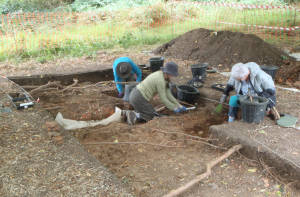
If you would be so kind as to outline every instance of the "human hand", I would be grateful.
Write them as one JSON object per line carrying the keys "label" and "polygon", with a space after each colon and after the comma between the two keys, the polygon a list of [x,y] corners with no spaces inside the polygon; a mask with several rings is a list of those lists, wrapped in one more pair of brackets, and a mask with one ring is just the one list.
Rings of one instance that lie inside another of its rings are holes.
{"label": "human hand", "polygon": [[184,112],[187,111],[186,107],[182,106],[180,108],[180,112]]}
{"label": "human hand", "polygon": [[180,113],[181,108],[179,107],[174,110],[175,113]]}
{"label": "human hand", "polygon": [[123,98],[124,94],[123,92],[119,93],[118,94],[118,98]]}
{"label": "human hand", "polygon": [[220,99],[220,103],[224,103],[226,101],[227,97],[227,95],[226,94],[222,94],[221,98]]}
{"label": "human hand", "polygon": [[180,106],[173,111],[176,113],[178,113],[187,111],[186,107],[182,106]]}

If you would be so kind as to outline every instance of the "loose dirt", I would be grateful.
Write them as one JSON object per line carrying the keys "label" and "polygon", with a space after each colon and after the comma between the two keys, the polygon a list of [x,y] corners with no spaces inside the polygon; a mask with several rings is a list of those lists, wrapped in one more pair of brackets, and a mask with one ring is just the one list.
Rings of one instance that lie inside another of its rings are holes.
{"label": "loose dirt", "polygon": [[[161,196],[178,187],[204,172],[206,163],[220,156],[224,151],[221,147],[217,148],[212,146],[211,142],[215,140],[210,137],[209,126],[223,123],[226,119],[226,109],[220,114],[214,114],[215,105],[201,99],[197,101],[198,106],[196,110],[184,114],[176,115],[167,110],[161,113],[168,115],[143,124],[138,124],[134,126],[130,126],[123,122],[113,124],[106,126],[101,126],[70,131],[90,153],[96,157],[100,162],[117,176],[137,196],[146,197]],[[239,154],[236,154],[215,167],[212,175],[194,188],[187,192],[184,196],[208,196],[215,197],[221,195],[225,197],[240,196],[268,196],[289,195],[291,191],[284,184],[277,182],[259,162],[252,161]],[[35,97],[40,97],[42,107],[48,107],[50,112],[55,116],[59,110],[66,117],[79,120],[101,119],[110,115],[115,105],[125,109],[129,109],[124,101],[116,97],[117,93],[113,83],[100,86],[91,86],[82,89],[89,84],[81,84],[62,93],[56,90],[36,93]],[[207,87],[213,82],[225,82],[218,74],[209,74]],[[209,94],[219,96],[220,92],[206,88],[202,95]],[[184,83],[191,73],[187,72],[178,79],[178,83]],[[156,97],[152,105],[159,105]],[[60,109],[49,109],[58,105]]]}
{"label": "loose dirt", "polygon": [[276,79],[281,83],[288,81],[293,82],[297,81],[299,78],[300,64],[292,61],[292,57],[288,60],[289,56],[284,52],[265,42],[260,38],[255,35],[236,32],[224,31],[214,32],[210,30],[199,28],[186,33],[155,49],[153,53],[157,54],[172,57],[185,60],[195,60],[199,62],[207,62],[213,66],[217,66],[221,69],[230,69],[233,64],[240,62],[244,63],[249,62],[255,62],[261,65],[275,65],[281,67]]}
{"label": "loose dirt", "polygon": [[[282,84],[284,83],[289,85],[293,84],[295,87],[300,89],[300,62],[288,62],[288,61],[280,67],[277,74],[276,75],[276,81]],[[296,82],[299,81],[298,83]]]}
{"label": "loose dirt", "polygon": [[155,49],[155,53],[187,60],[197,60],[200,62],[207,62],[213,65],[217,65],[221,64],[226,66],[230,66],[239,62],[257,62],[258,64],[275,65],[281,65],[283,56],[287,56],[288,55],[273,46],[265,42],[255,35],[236,32],[224,31],[214,32],[210,30],[200,28],[190,31]]}
{"label": "loose dirt", "polygon": [[[128,126],[125,122],[115,123],[109,125],[70,131],[89,152],[126,184],[136,196],[146,197],[161,196],[171,190],[180,186],[205,171],[205,164],[219,156],[225,151],[221,148],[213,147],[207,143],[213,141],[208,130],[209,125],[222,124],[226,117],[226,109],[221,115],[213,114],[216,104],[199,100],[197,110],[176,116],[168,110],[161,113],[169,115],[146,123],[133,126]],[[211,176],[189,191],[183,196],[209,196],[213,197],[222,196],[226,197],[239,196],[300,196],[296,194],[291,194],[287,182],[278,181],[276,173],[270,174],[270,168],[256,161],[250,160],[237,153],[231,157],[215,167]],[[115,106],[119,106],[123,109],[128,109],[128,105],[116,96],[116,90],[114,85],[93,86],[82,88],[91,84],[80,84],[63,92],[54,89],[47,91],[35,93],[34,97],[41,100],[40,106],[49,110],[54,117],[59,110],[67,118],[79,120],[100,120],[112,114]],[[153,54],[141,52],[134,53],[130,52],[101,52],[93,59],[88,57],[69,60],[64,59],[42,65],[33,63],[27,63],[12,70],[11,66],[0,65],[2,74],[9,75],[20,73],[26,75],[44,73],[54,73],[67,72],[82,71],[93,68],[101,68],[103,64],[112,63],[115,58],[122,56],[130,56],[138,64],[145,64]],[[197,60],[183,60],[170,57],[166,57],[166,61],[174,61],[179,64],[180,76],[175,80],[182,85],[191,79],[190,65],[199,61]],[[212,96],[217,100],[222,93],[207,88],[213,83],[226,83],[226,79],[218,74],[208,74],[206,89],[201,89],[201,92]],[[298,105],[289,103],[293,99],[293,95],[281,94],[279,101],[289,113],[299,112]],[[157,98],[152,104],[158,105]],[[287,72],[285,78],[290,77]],[[220,52],[221,48],[215,49]],[[35,125],[39,126],[38,120]],[[38,69],[44,66],[43,70]],[[275,61],[280,60],[275,57]],[[271,54],[275,54],[274,50]]]}

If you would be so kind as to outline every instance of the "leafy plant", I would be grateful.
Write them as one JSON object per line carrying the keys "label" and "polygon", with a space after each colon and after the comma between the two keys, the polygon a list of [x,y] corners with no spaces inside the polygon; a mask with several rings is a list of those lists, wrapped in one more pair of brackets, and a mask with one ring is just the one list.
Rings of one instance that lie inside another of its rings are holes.
{"label": "leafy plant", "polygon": [[0,4],[0,13],[4,14],[22,11],[25,12],[33,12],[40,11],[49,10],[65,5],[69,3],[72,3],[73,0],[3,0]]}

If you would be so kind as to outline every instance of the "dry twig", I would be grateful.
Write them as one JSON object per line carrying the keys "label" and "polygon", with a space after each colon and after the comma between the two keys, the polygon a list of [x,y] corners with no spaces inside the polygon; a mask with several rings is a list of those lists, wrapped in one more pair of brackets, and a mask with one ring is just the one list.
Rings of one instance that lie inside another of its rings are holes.
{"label": "dry twig", "polygon": [[157,129],[153,129],[152,131],[161,132],[161,133],[170,134],[177,134],[185,136],[196,139],[205,140],[206,141],[210,140],[214,140],[215,139],[204,138],[198,137],[200,136],[195,136],[180,132],[172,132],[162,131]]}
{"label": "dry twig", "polygon": [[42,108],[45,110],[51,110],[60,109],[64,107],[62,106],[51,106],[53,107],[48,107]]}
{"label": "dry twig", "polygon": [[85,145],[119,145],[124,144],[133,145],[137,145],[141,144],[146,145],[157,146],[169,148],[183,148],[186,146],[170,146],[158,144],[143,142],[96,142],[92,143],[82,143]]}
{"label": "dry twig", "polygon": [[53,87],[61,87],[61,85],[59,81],[52,81],[54,82],[49,81],[47,84],[40,86],[30,91],[30,94],[34,94],[35,92],[43,90],[47,88],[55,86]]}
{"label": "dry twig", "polygon": [[186,139],[179,139],[175,140],[168,141],[164,144],[167,144],[171,142],[186,141],[196,142],[199,143],[203,144],[216,148],[220,149],[227,150],[227,148],[222,147],[211,144],[201,140]]}
{"label": "dry twig", "polygon": [[263,161],[261,160],[263,159],[259,158],[258,159],[264,170],[265,171],[273,178],[279,183],[283,185],[284,185],[286,184],[275,175],[272,173],[270,169],[272,168],[270,167]]}
{"label": "dry twig", "polygon": [[236,145],[231,148],[225,153],[220,157],[208,163],[207,162],[206,168],[207,168],[206,172],[200,175],[199,175],[194,179],[189,182],[185,185],[182,186],[177,189],[172,191],[166,195],[162,196],[165,197],[173,197],[177,196],[181,194],[193,186],[200,181],[207,177],[211,174],[211,169],[220,162],[232,155],[235,152],[241,149],[242,147],[241,143],[240,145]]}
{"label": "dry twig", "polygon": [[73,79],[73,84],[70,85],[61,90],[60,92],[62,92],[62,93],[67,90],[77,85],[78,83],[78,79]]}

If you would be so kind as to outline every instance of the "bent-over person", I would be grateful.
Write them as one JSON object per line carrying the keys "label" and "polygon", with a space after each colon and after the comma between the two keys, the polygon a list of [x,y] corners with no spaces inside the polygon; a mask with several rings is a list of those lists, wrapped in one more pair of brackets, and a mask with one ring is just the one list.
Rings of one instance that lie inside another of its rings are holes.
{"label": "bent-over person", "polygon": [[172,94],[169,85],[172,77],[178,77],[178,65],[173,62],[169,62],[164,65],[160,70],[152,73],[148,76],[139,84],[132,90],[129,96],[129,102],[133,107],[135,111],[126,111],[126,116],[128,124],[133,125],[137,120],[142,121],[148,121],[152,119],[156,116],[159,116],[150,102],[154,96],[158,94],[161,102],[170,110],[174,111],[176,113],[182,112],[186,111],[186,108],[180,104]]}
{"label": "bent-over person", "polygon": [[236,91],[236,95],[231,96],[229,101],[229,105],[228,122],[232,122],[236,119],[238,111],[240,105],[239,100],[240,95],[246,95],[259,96],[264,97],[269,99],[267,110],[267,114],[271,116],[271,108],[275,106],[276,102],[276,91],[274,82],[271,76],[262,70],[259,65],[254,62],[250,62],[245,64],[241,63],[237,63],[232,67],[230,79],[228,81],[226,87],[222,96],[220,100],[221,103],[225,102],[227,97],[229,96],[230,91],[234,90]]}

